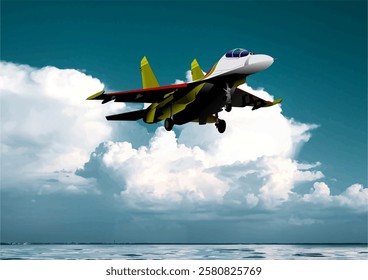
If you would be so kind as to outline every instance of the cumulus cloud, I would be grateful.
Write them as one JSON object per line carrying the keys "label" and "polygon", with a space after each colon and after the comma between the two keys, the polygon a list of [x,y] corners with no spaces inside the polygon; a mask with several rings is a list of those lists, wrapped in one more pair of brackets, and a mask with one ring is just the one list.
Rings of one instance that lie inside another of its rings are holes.
{"label": "cumulus cloud", "polygon": [[[120,196],[127,204],[145,205],[149,204],[160,205],[160,210],[164,204],[166,209],[175,207],[180,203],[194,203],[211,202],[219,204],[235,203],[241,207],[253,208],[259,205],[269,208],[273,208],[287,201],[296,183],[313,181],[323,177],[322,171],[311,170],[320,164],[301,164],[291,158],[295,151],[294,146],[310,139],[310,130],[316,127],[312,125],[299,124],[282,116],[281,108],[260,111],[268,115],[268,121],[259,113],[244,109],[235,110],[234,117],[230,114],[225,116],[230,123],[229,130],[221,136],[213,126],[199,126],[191,123],[181,129],[179,138],[172,132],[166,132],[162,127],[157,129],[155,134],[148,145],[135,148],[129,142],[108,142],[104,144],[106,151],[100,158],[99,166],[103,165],[116,180],[121,182]],[[253,187],[247,188],[244,184],[249,181],[249,175],[252,179]],[[83,175],[83,171],[90,163],[78,172]],[[258,118],[252,116],[253,112],[257,114]],[[261,89],[261,95],[266,93]],[[258,135],[253,130],[259,131]],[[267,148],[267,143],[271,148]],[[294,139],[295,134],[298,138]]]}
{"label": "cumulus cloud", "polygon": [[359,184],[354,184],[349,187],[341,194],[336,197],[337,201],[342,205],[346,205],[352,208],[357,208],[366,211],[368,210],[368,189],[363,187],[363,185]]}
{"label": "cumulus cloud", "polygon": [[328,186],[323,182],[315,182],[313,186],[312,192],[309,194],[305,194],[303,199],[306,201],[311,202],[326,202],[331,200],[330,194],[330,190]]}
{"label": "cumulus cloud", "polygon": [[[254,160],[263,156],[272,156],[293,157],[298,150],[298,147],[306,142],[310,139],[312,130],[318,127],[316,124],[306,124],[298,122],[292,119],[288,119],[282,115],[281,105],[270,107],[252,111],[248,108],[234,108],[230,113],[222,112],[219,116],[227,121],[227,129],[225,134],[219,135],[212,126],[200,127],[194,124],[184,127],[179,138],[179,142],[189,145],[199,145],[204,148],[212,151],[212,154],[216,154],[217,161],[226,164],[230,164],[236,161],[245,161]],[[255,90],[246,85],[242,85],[241,88],[255,95],[268,100],[273,100],[272,96],[262,89]]]}
{"label": "cumulus cloud", "polygon": [[[227,131],[220,135],[213,125],[188,124],[168,133],[160,126],[152,136],[143,125],[133,122],[128,124],[132,135],[128,136],[121,133],[121,125],[107,122],[104,117],[108,113],[130,109],[126,104],[114,103],[103,106],[97,102],[85,102],[86,97],[102,89],[103,85],[100,81],[76,70],[47,67],[37,69],[24,65],[1,62],[0,79],[1,101],[1,141],[2,171],[14,182],[20,173],[39,186],[39,195],[65,190],[71,193],[93,193],[105,194],[128,207],[138,209],[150,209],[154,211],[172,211],[185,208],[196,209],[202,205],[206,205],[204,212],[212,211],[213,207],[221,206],[245,211],[249,209],[275,209],[292,199],[304,203],[334,204],[343,207],[363,209],[366,205],[367,189],[360,185],[354,185],[338,196],[331,195],[328,186],[322,182],[315,182],[311,193],[300,196],[295,191],[295,186],[320,180],[325,175],[318,169],[321,163],[301,163],[294,159],[298,151],[311,138],[311,132],[319,126],[299,122],[284,116],[280,105],[252,111],[248,108],[234,108],[231,113],[222,112],[220,117],[227,120]],[[262,89],[255,90],[244,84],[242,88],[256,95],[269,100],[274,98]],[[114,135],[125,141],[114,141]],[[304,220],[300,223],[308,224],[310,220]],[[296,218],[290,223],[298,224]]]}
{"label": "cumulus cloud", "polygon": [[362,184],[354,184],[347,188],[345,191],[338,195],[332,195],[329,187],[326,183],[322,182],[315,182],[309,194],[305,194],[302,199],[307,202],[314,204],[318,204],[331,207],[341,206],[342,207],[347,207],[359,211],[368,211],[368,188],[364,188]]}
{"label": "cumulus cloud", "polygon": [[288,200],[291,193],[293,193],[293,189],[297,183],[312,181],[324,177],[321,171],[299,170],[297,161],[288,158],[280,157],[264,157],[261,162],[261,170],[262,177],[266,179],[265,183],[261,186],[260,191],[261,197],[266,203],[266,205],[272,207],[277,206],[283,202]]}
{"label": "cumulus cloud", "polygon": [[[49,66],[38,69],[28,66],[5,62],[0,62],[1,120],[1,146],[3,174],[13,176],[17,173],[25,174],[30,173],[51,172],[64,169],[71,170],[75,169],[88,160],[90,152],[101,142],[110,137],[112,130],[110,125],[104,120],[104,115],[107,108],[93,102],[86,102],[86,97],[102,89],[104,85],[97,79],[73,69],[60,69]],[[116,105],[108,109],[116,110]],[[124,105],[117,106],[124,109]]]}
{"label": "cumulus cloud", "polygon": [[192,77],[191,70],[187,70],[189,71],[186,71],[186,80],[184,81],[185,80],[176,79],[174,83],[175,84],[181,84],[186,82],[190,82],[192,81]]}
{"label": "cumulus cloud", "polygon": [[[188,147],[182,144],[178,144],[174,132],[167,132],[161,127],[157,129],[148,146],[142,146],[136,149],[132,147],[131,143],[125,142],[107,142],[103,144],[105,152],[99,159],[98,167],[103,166],[117,182],[121,182],[119,196],[132,206],[152,204],[154,208],[163,206],[164,204],[166,208],[173,207],[178,203],[185,201],[221,201],[228,188],[227,183],[219,178],[216,173],[208,170],[209,164],[205,152],[198,147]],[[76,173],[85,176],[85,171],[88,166],[89,162],[83,169]],[[96,171],[91,169],[91,174]],[[96,155],[91,157],[95,159]]]}

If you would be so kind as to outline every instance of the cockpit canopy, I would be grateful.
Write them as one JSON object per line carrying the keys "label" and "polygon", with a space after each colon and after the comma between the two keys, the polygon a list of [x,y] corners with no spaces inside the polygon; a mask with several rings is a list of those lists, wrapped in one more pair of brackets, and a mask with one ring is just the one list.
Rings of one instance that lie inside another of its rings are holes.
{"label": "cockpit canopy", "polygon": [[231,50],[227,52],[225,56],[229,58],[235,58],[244,57],[248,55],[250,53],[246,50],[241,48],[237,48],[232,50]]}

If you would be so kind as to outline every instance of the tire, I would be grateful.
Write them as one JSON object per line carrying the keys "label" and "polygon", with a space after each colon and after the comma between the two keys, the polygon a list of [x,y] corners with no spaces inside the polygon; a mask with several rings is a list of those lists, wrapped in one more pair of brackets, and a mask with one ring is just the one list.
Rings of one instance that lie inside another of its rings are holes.
{"label": "tire", "polygon": [[232,109],[232,105],[230,104],[226,104],[225,106],[225,110],[226,112],[230,112]]}
{"label": "tire", "polygon": [[167,118],[166,120],[165,118],[164,125],[164,126],[167,131],[171,131],[174,125],[174,123],[172,119],[171,118]]}
{"label": "tire", "polygon": [[219,120],[219,121],[216,125],[217,128],[219,133],[224,133],[226,129],[226,122],[223,120]]}

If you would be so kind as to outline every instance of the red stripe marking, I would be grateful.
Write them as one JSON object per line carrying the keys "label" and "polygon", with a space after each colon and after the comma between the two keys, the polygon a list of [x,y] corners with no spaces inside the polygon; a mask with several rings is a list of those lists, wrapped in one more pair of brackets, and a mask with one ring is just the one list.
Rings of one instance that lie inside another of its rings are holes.
{"label": "red stripe marking", "polygon": [[174,90],[178,88],[182,88],[187,87],[187,83],[184,83],[180,84],[172,85],[156,87],[143,89],[132,90],[117,92],[108,93],[105,95],[114,95],[136,93],[147,92],[151,91],[170,90],[170,89]]}

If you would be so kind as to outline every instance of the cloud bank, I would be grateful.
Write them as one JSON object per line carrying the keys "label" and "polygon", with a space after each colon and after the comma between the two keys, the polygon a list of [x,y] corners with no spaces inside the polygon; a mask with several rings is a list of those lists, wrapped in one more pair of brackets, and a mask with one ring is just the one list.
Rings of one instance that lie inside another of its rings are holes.
{"label": "cloud bank", "polygon": [[[102,141],[111,135],[111,127],[102,121],[100,116],[104,114],[102,107],[92,103],[84,102],[85,97],[89,94],[103,88],[103,84],[98,80],[76,70],[68,69],[61,70],[54,67],[45,67],[41,69],[37,69],[24,65],[18,65],[11,63],[1,62],[0,79],[1,101],[1,132],[2,156],[5,162],[16,162],[21,172],[50,172],[65,169],[70,170],[79,166],[87,160],[91,150]],[[5,174],[12,173],[11,166]]]}
{"label": "cloud bank", "polygon": [[[321,162],[304,163],[296,160],[297,153],[311,138],[313,129],[319,129],[317,124],[306,124],[284,116],[280,105],[252,111],[248,108],[234,108],[231,113],[221,112],[220,117],[227,120],[227,131],[220,135],[213,125],[202,126],[191,124],[176,127],[174,131],[168,132],[159,126],[154,133],[148,133],[146,127],[137,123],[123,123],[124,127],[106,121],[104,116],[110,113],[132,109],[126,104],[107,104],[103,106],[99,102],[85,101],[86,97],[102,89],[104,85],[97,79],[73,69],[59,69],[50,66],[39,69],[7,62],[0,62],[1,115],[1,146],[3,189],[16,185],[20,189],[32,185],[38,196],[53,193],[94,194],[130,210],[177,216],[187,219],[227,219],[264,211],[276,211],[314,207],[319,209],[338,208],[358,212],[367,212],[368,190],[362,184],[354,184],[339,194],[332,194],[329,186],[324,182],[325,176],[320,169]],[[301,217],[289,214],[289,223],[293,225],[310,225],[320,223],[316,217]],[[266,99],[273,99],[264,89],[253,89],[244,84],[242,88]],[[116,136],[126,140],[117,141]],[[186,215],[180,214],[184,208]]]}

